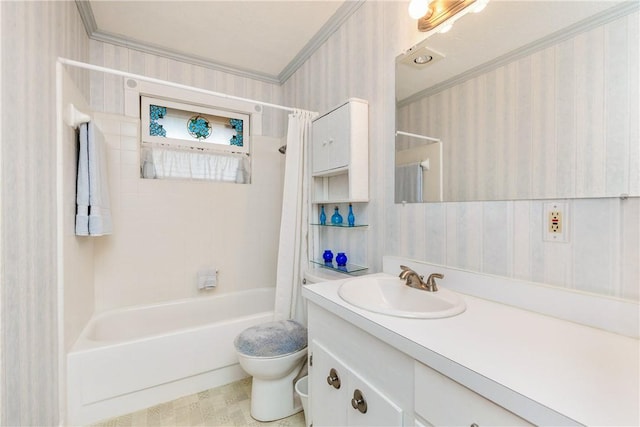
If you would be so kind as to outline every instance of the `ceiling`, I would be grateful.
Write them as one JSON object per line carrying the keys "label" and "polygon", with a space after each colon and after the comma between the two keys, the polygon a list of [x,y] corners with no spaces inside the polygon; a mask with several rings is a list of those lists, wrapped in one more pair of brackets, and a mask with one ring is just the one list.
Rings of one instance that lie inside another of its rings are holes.
{"label": "ceiling", "polygon": [[177,1],[155,0],[133,1],[101,0],[76,0],[79,11],[90,38],[212,68],[269,82],[282,83],[362,4],[364,0],[248,1]]}

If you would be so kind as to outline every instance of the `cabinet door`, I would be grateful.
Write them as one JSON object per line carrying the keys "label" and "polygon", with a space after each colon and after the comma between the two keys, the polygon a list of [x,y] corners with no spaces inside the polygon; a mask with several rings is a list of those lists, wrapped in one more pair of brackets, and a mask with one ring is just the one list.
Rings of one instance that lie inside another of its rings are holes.
{"label": "cabinet door", "polygon": [[327,169],[328,153],[328,143],[329,115],[321,117],[313,122],[312,131],[312,173],[319,173]]}
{"label": "cabinet door", "polygon": [[[315,427],[330,426],[402,426],[402,413],[401,409],[375,388],[348,367],[315,339],[312,343],[313,363],[310,369],[311,386],[310,391],[312,422]],[[362,400],[366,405],[366,410],[360,405],[361,410],[353,407],[351,403],[357,390],[361,394]],[[340,380],[340,387],[336,388],[336,380]],[[333,384],[328,384],[331,379]]]}
{"label": "cabinet door", "polygon": [[[349,401],[347,390],[348,386],[347,381],[347,368],[340,362],[328,351],[315,340],[312,343],[313,364],[310,368],[310,399],[312,419],[310,422],[316,427],[329,426],[347,426],[345,402]],[[327,378],[331,376],[332,368],[337,378],[331,378],[334,385],[330,384]],[[340,385],[338,386],[336,381],[340,381]]]}
{"label": "cabinet door", "polygon": [[349,166],[350,152],[350,137],[351,121],[350,106],[348,103],[328,114],[329,120],[328,124],[327,147],[327,162],[326,169],[330,170]]}
{"label": "cabinet door", "polygon": [[[350,400],[348,409],[347,422],[347,426],[367,426],[372,427],[399,426],[403,426],[403,415],[402,410],[379,391],[370,384],[353,372],[350,372],[349,381],[349,386]],[[356,403],[354,394],[356,390],[360,391],[361,398],[366,404],[366,412],[362,413],[359,409],[353,407]]]}
{"label": "cabinet door", "polygon": [[415,412],[431,424],[436,426],[447,425],[454,425],[467,426],[471,425],[484,426],[530,426],[531,424],[509,411],[423,364],[416,362],[415,367]]}

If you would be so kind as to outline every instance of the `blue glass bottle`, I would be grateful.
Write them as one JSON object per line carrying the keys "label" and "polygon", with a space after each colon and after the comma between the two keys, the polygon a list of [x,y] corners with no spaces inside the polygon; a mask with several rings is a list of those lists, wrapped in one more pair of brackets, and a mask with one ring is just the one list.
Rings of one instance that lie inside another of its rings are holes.
{"label": "blue glass bottle", "polygon": [[345,253],[341,252],[339,252],[336,257],[336,262],[339,267],[342,267],[346,266],[347,261],[347,257]]}
{"label": "blue glass bottle", "polygon": [[324,205],[321,205],[321,210],[320,214],[319,219],[321,225],[325,225],[326,223],[326,215],[324,209]]}
{"label": "blue glass bottle", "polygon": [[330,264],[332,263],[333,257],[333,252],[332,254],[331,250],[325,250],[323,254],[323,259],[325,263]]}
{"label": "blue glass bottle", "polygon": [[343,220],[343,217],[340,215],[338,206],[336,206],[334,212],[334,213],[331,218],[331,223],[334,224],[339,225],[337,224],[342,224]]}
{"label": "blue glass bottle", "polygon": [[353,227],[355,224],[355,217],[353,213],[352,206],[352,204],[349,204],[348,223],[349,226]]}

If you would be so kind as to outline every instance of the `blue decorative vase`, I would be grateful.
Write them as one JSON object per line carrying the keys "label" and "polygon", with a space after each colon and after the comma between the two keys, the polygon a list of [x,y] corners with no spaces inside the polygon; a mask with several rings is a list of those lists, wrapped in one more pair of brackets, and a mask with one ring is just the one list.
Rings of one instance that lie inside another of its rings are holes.
{"label": "blue decorative vase", "polygon": [[323,259],[325,262],[326,263],[331,263],[333,259],[333,252],[332,254],[331,250],[325,250],[323,254]]}
{"label": "blue decorative vase", "polygon": [[353,205],[349,204],[348,223],[349,226],[353,227],[355,224],[355,217],[353,213],[352,206]]}
{"label": "blue decorative vase", "polygon": [[324,209],[324,205],[321,205],[321,210],[320,214],[319,219],[321,225],[325,225],[326,223],[326,215]]}
{"label": "blue decorative vase", "polygon": [[346,265],[347,261],[347,257],[344,252],[339,252],[336,257],[336,262],[339,267],[347,266]]}
{"label": "blue decorative vase", "polygon": [[342,224],[343,220],[343,217],[340,215],[338,207],[336,205],[334,213],[331,218],[331,223],[334,224]]}

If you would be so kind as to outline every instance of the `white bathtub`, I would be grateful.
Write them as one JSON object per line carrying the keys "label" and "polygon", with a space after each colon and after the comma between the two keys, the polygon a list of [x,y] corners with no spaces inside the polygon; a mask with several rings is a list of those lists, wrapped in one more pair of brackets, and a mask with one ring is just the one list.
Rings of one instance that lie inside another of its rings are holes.
{"label": "white bathtub", "polygon": [[261,288],[215,296],[194,298],[148,306],[140,306],[106,312],[93,317],[67,357],[67,391],[68,423],[72,425],[85,425],[107,418],[131,412],[186,395],[222,385],[244,378],[248,375],[239,367],[233,344],[234,337],[247,327],[273,319],[274,288]]}

